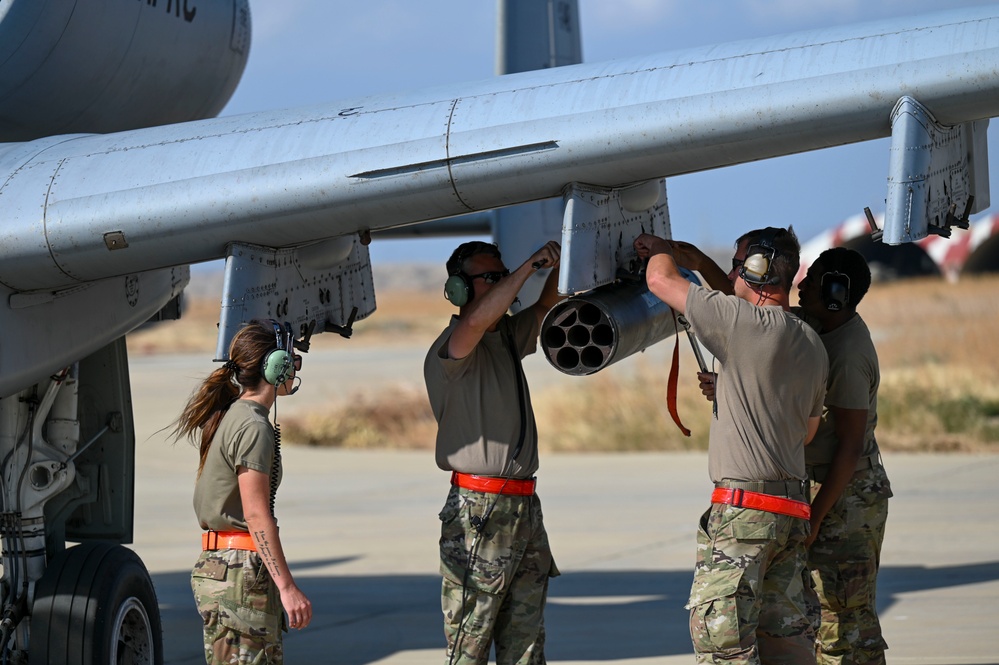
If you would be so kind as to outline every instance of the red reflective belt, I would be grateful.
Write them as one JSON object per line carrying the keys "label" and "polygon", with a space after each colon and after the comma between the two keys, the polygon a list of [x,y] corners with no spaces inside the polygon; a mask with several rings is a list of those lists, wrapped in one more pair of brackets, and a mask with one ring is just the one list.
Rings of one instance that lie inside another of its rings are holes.
{"label": "red reflective belt", "polygon": [[810,519],[810,503],[736,488],[715,488],[712,494],[711,503],[733,505],[731,506],[760,510],[805,519]]}
{"label": "red reflective belt", "polygon": [[256,547],[251,535],[247,532],[219,532],[210,530],[203,533],[202,538],[203,551],[214,551],[222,549],[231,549],[256,551]]}
{"label": "red reflective belt", "polygon": [[480,476],[452,471],[451,485],[471,490],[486,493],[525,496],[530,496],[535,494],[536,479],[518,479]]}

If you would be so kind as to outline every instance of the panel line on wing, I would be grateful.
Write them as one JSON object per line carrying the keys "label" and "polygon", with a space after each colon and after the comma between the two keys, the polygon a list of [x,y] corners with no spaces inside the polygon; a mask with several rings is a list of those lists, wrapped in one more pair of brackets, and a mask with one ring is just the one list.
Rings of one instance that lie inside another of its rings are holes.
{"label": "panel line on wing", "polygon": [[437,169],[448,168],[454,165],[471,163],[552,150],[558,147],[558,142],[553,140],[486,151],[445,159],[434,160],[362,172],[349,176],[353,178],[372,179],[396,176]]}

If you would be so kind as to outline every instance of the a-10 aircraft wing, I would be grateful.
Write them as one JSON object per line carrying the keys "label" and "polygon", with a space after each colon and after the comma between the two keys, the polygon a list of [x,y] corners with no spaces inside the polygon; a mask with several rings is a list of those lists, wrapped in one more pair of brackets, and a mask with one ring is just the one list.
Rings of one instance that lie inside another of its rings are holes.
{"label": "a-10 aircraft wing", "polygon": [[[310,108],[240,115],[103,135],[62,136],[0,147],[4,215],[0,233],[0,283],[23,303],[38,293],[60,293],[96,281],[225,257],[230,242],[282,248],[562,195],[573,182],[614,190],[667,176],[892,135],[894,124],[903,158],[912,147],[950,147],[945,159],[919,165],[925,173],[899,170],[901,214],[932,212],[903,218],[892,242],[920,238],[948,208],[964,214],[988,203],[987,188],[972,179],[944,185],[948,200],[941,204],[920,203],[920,181],[958,163],[982,164],[985,120],[999,113],[999,9],[989,7],[616,61],[546,69],[425,91],[342,101]],[[10,342],[0,348],[4,368],[34,365],[33,379],[56,370]],[[9,340],[33,337],[8,310],[3,322]],[[33,376],[17,370],[18,384],[0,383],[0,394],[8,394]]]}
{"label": "a-10 aircraft wing", "polygon": [[[188,279],[188,264],[225,258],[228,266],[217,357],[226,354],[227,335],[246,319],[262,316],[290,322],[300,331],[349,332],[350,323],[375,311],[366,241],[369,233],[535,201],[558,201],[563,249],[560,289],[568,295],[607,286],[635,262],[630,240],[643,230],[669,235],[665,177],[889,136],[892,140],[884,240],[896,244],[947,231],[989,204],[984,127],[999,111],[999,5],[593,64],[554,67],[410,93],[338,101],[313,107],[213,118],[234,88],[247,56],[250,18],[246,0],[147,2],[5,0],[0,5],[0,348],[0,451],[4,456],[4,512],[17,513],[26,552],[41,553],[42,563],[25,564],[21,583],[63,547],[59,536],[129,541],[131,500],[127,492],[102,525],[82,519],[76,507],[97,502],[107,471],[82,481],[73,469],[130,455],[130,415],[122,336],[153,317],[169,315]],[[564,0],[540,33],[579,40],[576,3]],[[8,578],[20,568],[4,559],[4,615],[14,627],[24,594]],[[78,427],[57,446],[42,445],[41,423],[54,414]],[[59,506],[52,531],[23,535],[49,501]],[[117,489],[131,479],[126,462],[118,474]],[[504,6],[526,9],[541,3],[506,1]],[[578,60],[578,47],[551,51]],[[40,588],[60,588],[43,575]]]}

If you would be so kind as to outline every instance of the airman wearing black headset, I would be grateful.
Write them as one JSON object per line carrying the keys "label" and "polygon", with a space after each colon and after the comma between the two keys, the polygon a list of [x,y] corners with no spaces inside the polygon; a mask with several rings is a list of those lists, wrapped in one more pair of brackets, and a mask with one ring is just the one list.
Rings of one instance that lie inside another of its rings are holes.
{"label": "airman wearing black headset", "polygon": [[[513,272],[507,269],[496,246],[482,241],[460,244],[448,261],[443,296],[460,310],[429,350],[424,368],[428,394],[438,425],[436,456],[438,467],[450,473],[451,488],[440,516],[442,523],[440,543],[443,609],[448,663],[486,663],[494,643],[499,663],[544,662],[544,610],[549,576],[558,575],[543,523],[540,501],[535,491],[538,463],[537,430],[521,358],[535,351],[541,322],[548,310],[560,300],[557,291],[560,246],[549,241]],[[552,268],[538,302],[511,316],[507,313],[527,279],[539,269]]]}
{"label": "airman wearing black headset", "polygon": [[862,254],[842,247],[825,250],[810,266],[798,289],[801,314],[818,330],[829,357],[830,369],[822,419],[814,441],[805,449],[806,465],[811,482],[811,533],[808,540],[808,565],[821,607],[814,612],[822,618],[818,633],[819,663],[848,662],[884,663],[886,645],[877,615],[876,582],[891,490],[875,437],[880,372],[877,354],[868,328],[856,309],[871,285],[871,272]]}
{"label": "airman wearing black headset", "polygon": [[[720,365],[717,378],[708,452],[709,474],[714,485],[710,508],[702,515],[697,535],[698,555],[689,601],[691,637],[698,663],[732,659],[733,652],[748,662],[814,662],[813,618],[803,610],[809,590],[804,589],[809,508],[803,445],[813,436],[821,414],[828,364],[820,338],[805,322],[788,311],[791,282],[798,268],[799,243],[791,230],[771,227],[747,233],[739,239],[728,275],[695,247],[644,234],[634,241],[640,258],[649,258],[645,277],[650,291],[687,319],[700,341]],[[691,283],[680,273],[680,267],[699,271],[712,290]],[[716,626],[733,626],[735,633]]]}

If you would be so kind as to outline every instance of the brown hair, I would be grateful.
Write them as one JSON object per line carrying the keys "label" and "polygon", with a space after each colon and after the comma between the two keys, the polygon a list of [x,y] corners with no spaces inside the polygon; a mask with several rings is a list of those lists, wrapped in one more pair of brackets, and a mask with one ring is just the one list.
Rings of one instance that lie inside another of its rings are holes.
{"label": "brown hair", "polygon": [[273,326],[269,322],[253,321],[237,331],[230,344],[228,361],[210,374],[194,392],[176,422],[174,434],[177,438],[186,437],[194,443],[196,439],[196,430],[201,429],[198,476],[202,471],[211,443],[222,419],[229,408],[239,397],[244,387],[255,387],[263,380],[262,373],[263,361],[267,354],[277,348],[277,340]]}
{"label": "brown hair", "polygon": [[501,254],[497,244],[480,241],[469,241],[458,246],[454,251],[446,264],[446,268],[449,275],[456,275],[465,271],[465,262],[472,257],[481,254],[486,254],[502,260]]}

